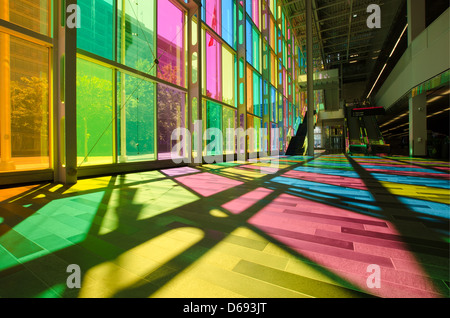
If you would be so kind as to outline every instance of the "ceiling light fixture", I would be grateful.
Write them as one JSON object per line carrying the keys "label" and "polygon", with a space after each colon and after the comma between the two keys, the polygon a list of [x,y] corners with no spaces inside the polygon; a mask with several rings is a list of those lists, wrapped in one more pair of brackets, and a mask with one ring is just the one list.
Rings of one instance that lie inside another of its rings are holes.
{"label": "ceiling light fixture", "polygon": [[375,82],[372,87],[368,95],[367,94],[367,99],[369,98],[374,88],[383,72],[387,65],[387,63],[385,63]]}
{"label": "ceiling light fixture", "polygon": [[434,97],[427,101],[427,103],[431,103],[445,96],[437,96],[435,97]]}
{"label": "ceiling light fixture", "polygon": [[407,29],[408,25],[407,23],[403,30],[394,47],[389,56],[389,58],[392,56],[400,41],[403,36],[403,35]]}

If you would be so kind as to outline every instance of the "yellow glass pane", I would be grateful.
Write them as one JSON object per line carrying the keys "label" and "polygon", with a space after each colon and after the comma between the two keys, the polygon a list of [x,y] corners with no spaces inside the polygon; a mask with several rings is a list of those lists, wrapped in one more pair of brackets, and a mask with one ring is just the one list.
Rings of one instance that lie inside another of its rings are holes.
{"label": "yellow glass pane", "polygon": [[[0,141],[0,172],[7,171],[45,169],[50,168],[49,151],[50,140],[49,133],[49,49],[15,37],[0,32]],[[27,58],[24,58],[24,52],[27,52]]]}
{"label": "yellow glass pane", "polygon": [[223,87],[222,90],[223,98],[223,102],[224,102],[232,106],[234,105],[234,86],[235,88],[234,81],[235,78],[234,73],[234,56],[229,50],[222,46],[222,76],[223,78],[222,83]]}

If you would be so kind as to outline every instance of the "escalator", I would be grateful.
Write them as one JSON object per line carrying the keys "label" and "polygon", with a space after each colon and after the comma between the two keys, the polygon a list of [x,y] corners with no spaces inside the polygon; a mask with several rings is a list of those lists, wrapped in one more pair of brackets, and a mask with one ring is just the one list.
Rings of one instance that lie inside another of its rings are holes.
{"label": "escalator", "polygon": [[347,106],[346,111],[346,128],[347,132],[346,141],[346,151],[350,154],[367,154],[367,145],[366,140],[364,135],[364,131],[362,128],[360,117],[352,116],[352,108]]}
{"label": "escalator", "polygon": [[300,124],[298,120],[299,125],[296,134],[291,139],[287,149],[286,154],[291,156],[296,155],[302,155],[300,156],[306,155],[307,151],[307,111],[304,116],[303,122]]}
{"label": "escalator", "polygon": [[366,131],[367,139],[368,153],[375,155],[384,155],[390,153],[390,145],[386,144],[380,130],[375,116],[365,116],[361,118],[363,118],[365,130]]}
{"label": "escalator", "polygon": [[390,145],[385,143],[378,125],[376,118],[377,115],[384,115],[384,107],[357,107],[347,107],[346,112],[347,135],[346,146],[346,150],[350,155],[355,154],[385,155],[390,153]]}

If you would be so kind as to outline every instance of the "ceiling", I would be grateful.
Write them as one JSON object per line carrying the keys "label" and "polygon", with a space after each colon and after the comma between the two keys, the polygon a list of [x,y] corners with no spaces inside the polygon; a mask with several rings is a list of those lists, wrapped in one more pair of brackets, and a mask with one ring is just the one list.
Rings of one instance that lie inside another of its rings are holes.
{"label": "ceiling", "polygon": [[[379,59],[382,66],[393,47],[406,22],[406,0],[312,0],[313,14],[313,52],[315,67],[323,62],[324,69],[340,68],[343,83],[362,81],[369,82],[374,73],[378,74],[377,65]],[[301,45],[306,45],[306,13],[305,0],[280,0],[292,27]],[[367,7],[371,4],[378,4],[381,9],[381,28],[370,29],[367,25],[367,20],[372,12],[367,13]]]}

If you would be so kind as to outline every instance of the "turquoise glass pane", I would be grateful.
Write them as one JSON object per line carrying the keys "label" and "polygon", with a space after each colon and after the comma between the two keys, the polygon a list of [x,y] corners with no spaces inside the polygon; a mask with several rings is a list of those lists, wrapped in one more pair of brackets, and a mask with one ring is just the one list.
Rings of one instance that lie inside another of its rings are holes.
{"label": "turquoise glass pane", "polygon": [[[207,124],[207,129],[212,128],[216,128],[222,131],[222,106],[216,103],[207,100],[207,112],[206,116]],[[207,155],[215,155],[222,154],[222,149],[223,143],[222,145],[223,140],[217,140],[215,135],[207,140]],[[213,141],[215,141],[215,146],[213,146]]]}
{"label": "turquoise glass pane", "polygon": [[77,47],[79,48],[108,59],[112,60],[114,56],[114,27],[115,1],[111,0],[102,1],[82,0],[78,0],[77,4],[80,6],[80,13],[81,27],[77,29]]}
{"label": "turquoise glass pane", "polygon": [[234,36],[235,32],[234,23],[235,12],[233,11],[234,5],[234,1],[232,0],[222,0],[222,38],[232,47],[234,47]]}
{"label": "turquoise glass pane", "polygon": [[118,73],[117,80],[117,91],[118,95],[117,100],[118,105],[117,109],[118,127],[118,150],[119,162],[137,161],[144,160],[155,160],[155,102],[155,84],[149,81],[143,80],[127,74],[122,73]]}
{"label": "turquoise glass pane", "polygon": [[249,21],[247,18],[246,25],[246,58],[248,63],[253,64],[253,59],[252,61],[253,55],[253,51],[252,32],[252,25]]}

